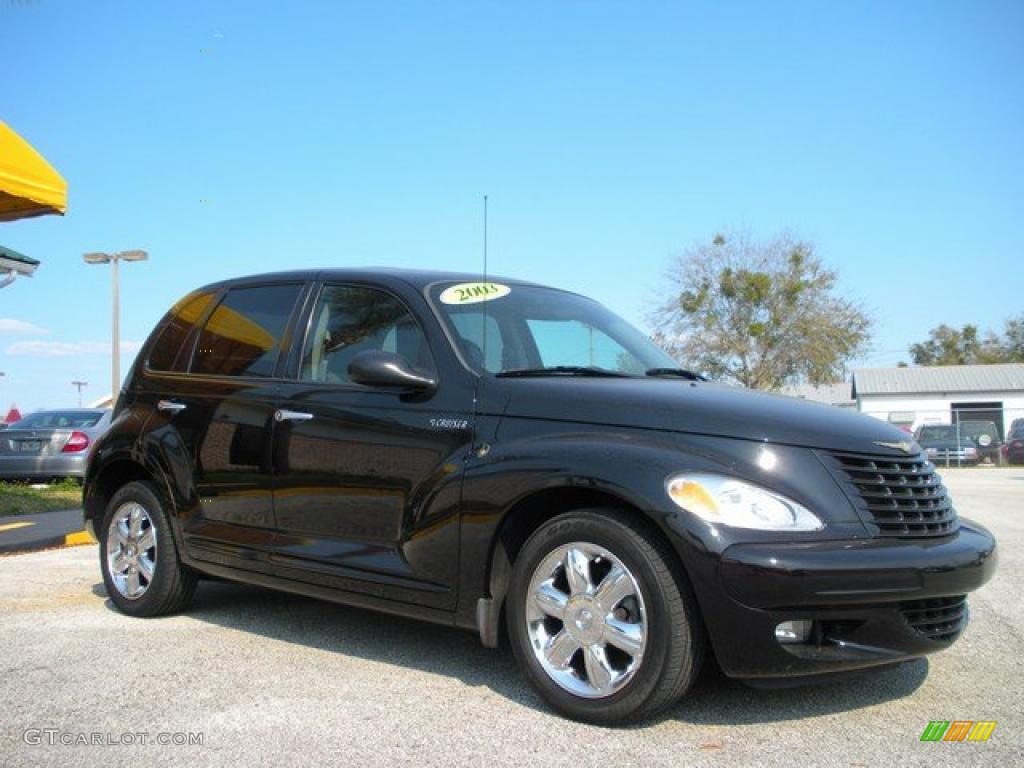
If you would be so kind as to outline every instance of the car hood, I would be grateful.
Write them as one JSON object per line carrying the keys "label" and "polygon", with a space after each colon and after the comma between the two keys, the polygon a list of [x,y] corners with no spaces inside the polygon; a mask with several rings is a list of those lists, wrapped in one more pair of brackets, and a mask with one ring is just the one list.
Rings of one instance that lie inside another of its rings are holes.
{"label": "car hood", "polygon": [[540,378],[488,379],[484,387],[484,400],[493,402],[505,416],[554,420],[702,434],[834,450],[868,453],[904,453],[897,447],[890,449],[876,443],[905,443],[915,452],[919,450],[910,435],[878,419],[834,406],[712,383],[658,378],[612,378],[553,376]]}

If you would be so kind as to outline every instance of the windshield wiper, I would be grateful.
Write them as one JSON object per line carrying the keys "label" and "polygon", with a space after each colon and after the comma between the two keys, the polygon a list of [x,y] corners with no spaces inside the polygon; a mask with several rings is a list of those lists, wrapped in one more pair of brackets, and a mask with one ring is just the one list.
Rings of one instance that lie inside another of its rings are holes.
{"label": "windshield wiper", "polygon": [[625,377],[629,375],[617,371],[591,366],[550,366],[548,367],[504,370],[496,374],[497,377],[563,376]]}
{"label": "windshield wiper", "polygon": [[709,381],[706,377],[690,370],[679,368],[670,368],[665,367],[661,368],[654,368],[646,370],[645,375],[651,377],[677,377],[692,381]]}

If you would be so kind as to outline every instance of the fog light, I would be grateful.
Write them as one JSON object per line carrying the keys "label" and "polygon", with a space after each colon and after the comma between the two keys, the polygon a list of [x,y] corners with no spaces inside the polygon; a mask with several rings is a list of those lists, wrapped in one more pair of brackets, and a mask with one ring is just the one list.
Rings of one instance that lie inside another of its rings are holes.
{"label": "fog light", "polygon": [[810,635],[813,626],[813,622],[809,620],[794,620],[782,622],[776,626],[775,633],[776,639],[781,644],[802,644],[806,642]]}

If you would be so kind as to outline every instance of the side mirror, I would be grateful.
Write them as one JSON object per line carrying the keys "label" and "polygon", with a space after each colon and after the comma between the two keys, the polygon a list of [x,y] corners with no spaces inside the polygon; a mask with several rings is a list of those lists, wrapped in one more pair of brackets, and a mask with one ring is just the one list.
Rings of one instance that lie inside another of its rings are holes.
{"label": "side mirror", "polygon": [[376,350],[370,350],[356,354],[349,363],[348,372],[351,380],[358,384],[371,387],[403,389],[421,392],[434,389],[438,384],[433,377],[417,371],[402,357],[393,353]]}

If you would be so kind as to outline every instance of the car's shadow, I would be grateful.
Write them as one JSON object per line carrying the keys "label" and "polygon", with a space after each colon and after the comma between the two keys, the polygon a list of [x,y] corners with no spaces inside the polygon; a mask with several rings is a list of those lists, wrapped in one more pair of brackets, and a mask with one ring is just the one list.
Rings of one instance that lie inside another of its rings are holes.
{"label": "car's shadow", "polygon": [[[507,646],[495,651],[483,647],[475,633],[250,586],[203,580],[186,614],[193,619],[319,650],[455,677],[470,686],[483,686],[526,707],[548,711],[522,677]],[[908,696],[922,685],[928,674],[928,661],[923,659],[815,685],[769,690],[755,689],[726,677],[710,662],[687,697],[663,718],[696,724],[729,725],[779,722],[864,708]],[[104,598],[107,608],[115,610],[101,581],[93,587],[93,593]]]}

